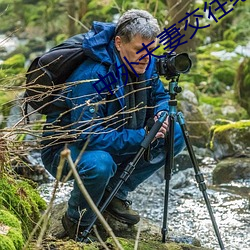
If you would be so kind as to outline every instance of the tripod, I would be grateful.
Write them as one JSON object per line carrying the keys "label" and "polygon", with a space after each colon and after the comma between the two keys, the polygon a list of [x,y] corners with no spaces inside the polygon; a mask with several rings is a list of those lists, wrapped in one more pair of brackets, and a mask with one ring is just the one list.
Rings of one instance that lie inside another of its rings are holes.
{"label": "tripod", "polygon": [[206,186],[203,175],[200,170],[190,141],[189,134],[187,130],[183,114],[180,112],[177,113],[177,100],[175,99],[176,95],[182,91],[181,87],[178,86],[178,82],[179,76],[176,80],[172,79],[169,84],[169,92],[170,96],[169,105],[169,112],[168,116],[169,122],[169,130],[168,134],[166,138],[166,143],[167,149],[165,165],[165,192],[164,211],[162,231],[162,242],[165,243],[166,241],[166,235],[168,231],[167,226],[168,207],[169,189],[169,185],[171,177],[174,164],[174,125],[176,117],[180,125],[189,155],[194,168],[196,181],[197,181],[199,188],[203,195],[213,226],[218,242],[220,246],[221,250],[225,250],[215,218],[212,209],[206,190]]}
{"label": "tripod", "polygon": [[[216,223],[210,203],[206,191],[206,187],[203,176],[199,169],[197,161],[190,142],[183,115],[179,112],[178,114],[176,110],[177,102],[175,98],[177,94],[181,92],[181,89],[178,85],[178,77],[177,80],[172,79],[169,84],[169,92],[170,96],[169,105],[169,114],[166,112],[162,112],[159,118],[155,123],[150,131],[141,144],[141,148],[140,149],[134,158],[126,167],[121,175],[118,183],[106,200],[99,209],[101,213],[105,210],[112,200],[124,182],[127,180],[134,170],[138,162],[153,140],[155,136],[161,127],[168,115],[169,117],[169,130],[168,135],[166,139],[168,152],[166,153],[165,172],[165,178],[166,182],[165,189],[165,194],[164,211],[162,233],[162,242],[166,243],[167,225],[168,204],[169,186],[169,182],[171,178],[174,160],[174,126],[176,115],[180,124],[189,154],[194,167],[196,180],[199,185],[199,189],[202,191],[210,216],[221,250],[225,249]],[[90,224],[82,234],[83,241],[87,240],[88,236],[92,229],[97,219],[96,215]]]}
{"label": "tripod", "polygon": [[[142,141],[140,150],[138,152],[135,156],[133,160],[129,163],[128,164],[121,175],[119,181],[99,210],[101,213],[105,210],[116,194],[124,182],[127,180],[134,170],[138,162],[148,148],[150,144],[161,127],[163,123],[167,117],[167,112],[162,112],[159,118],[155,123],[152,128],[143,141]],[[97,216],[95,216],[89,226],[83,231],[82,236],[83,241],[88,240],[88,236],[90,233],[97,219]]]}

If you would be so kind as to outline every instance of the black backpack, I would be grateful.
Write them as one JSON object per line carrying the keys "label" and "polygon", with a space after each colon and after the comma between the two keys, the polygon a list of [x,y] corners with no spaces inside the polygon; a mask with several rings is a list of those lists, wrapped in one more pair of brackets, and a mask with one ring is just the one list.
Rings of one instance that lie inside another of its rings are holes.
{"label": "black backpack", "polygon": [[42,114],[47,114],[51,109],[51,105],[58,95],[59,90],[61,89],[64,84],[66,80],[70,75],[86,58],[82,45],[85,35],[86,34],[80,34],[70,38],[61,44],[53,48],[41,56],[36,58],[31,64],[26,74],[26,89],[24,94],[25,106],[25,113],[27,116],[28,105],[30,105],[33,109]]}

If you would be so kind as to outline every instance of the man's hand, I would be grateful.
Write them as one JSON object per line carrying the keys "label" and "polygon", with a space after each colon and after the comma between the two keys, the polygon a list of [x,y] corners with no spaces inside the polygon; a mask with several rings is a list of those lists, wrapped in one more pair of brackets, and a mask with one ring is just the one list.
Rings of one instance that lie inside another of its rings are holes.
{"label": "man's hand", "polygon": [[[165,138],[166,133],[168,132],[169,128],[168,115],[167,117],[163,123],[161,127],[157,133],[155,137],[155,139],[164,138]],[[157,114],[154,118],[155,122],[157,121],[163,111],[162,111],[158,113]]]}

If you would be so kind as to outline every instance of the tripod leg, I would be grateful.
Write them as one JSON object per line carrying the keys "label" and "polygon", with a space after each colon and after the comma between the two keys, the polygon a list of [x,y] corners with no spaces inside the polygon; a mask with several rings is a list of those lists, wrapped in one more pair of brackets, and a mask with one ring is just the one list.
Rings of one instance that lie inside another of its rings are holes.
{"label": "tripod leg", "polygon": [[202,193],[208,210],[213,226],[216,235],[220,246],[221,250],[224,250],[225,248],[223,244],[219,230],[213,213],[212,209],[206,190],[206,184],[205,184],[203,175],[200,170],[198,164],[197,160],[194,153],[190,140],[188,131],[187,130],[183,114],[180,112],[178,112],[177,115],[178,120],[184,137],[189,155],[194,168],[196,180],[199,186],[199,188]]}
{"label": "tripod leg", "polygon": [[168,120],[169,118],[169,131],[166,140],[166,146],[167,152],[165,166],[165,188],[164,207],[163,221],[162,234],[162,242],[165,243],[166,241],[166,237],[168,230],[167,226],[168,214],[168,208],[169,192],[169,188],[170,180],[172,175],[172,171],[174,163],[174,124],[175,120],[174,116],[170,114]]}
{"label": "tripod leg", "polygon": [[[144,153],[145,151],[153,140],[155,136],[161,127],[167,116],[167,112],[163,112],[153,126],[149,133],[144,139],[141,144],[141,147],[136,155],[133,160],[133,161],[128,164],[124,170],[120,177],[120,180],[109,196],[100,209],[101,214],[107,207],[118,191],[124,182],[127,180],[134,170],[137,163]],[[95,216],[90,224],[87,228],[82,234],[83,241],[85,240],[91,231],[97,219],[97,216]]]}

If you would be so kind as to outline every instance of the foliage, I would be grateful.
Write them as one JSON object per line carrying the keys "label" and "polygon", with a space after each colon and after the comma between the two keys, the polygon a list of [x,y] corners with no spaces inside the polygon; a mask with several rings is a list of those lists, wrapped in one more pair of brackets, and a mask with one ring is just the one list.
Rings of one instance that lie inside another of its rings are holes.
{"label": "foliage", "polygon": [[[250,5],[249,1],[238,1],[238,3],[233,7],[232,3],[229,2],[224,6],[226,10],[234,9],[231,12],[220,19],[216,23],[212,18],[204,20],[204,25],[210,25],[210,27],[205,29],[200,29],[197,33],[197,37],[200,43],[202,43],[205,41],[209,41],[208,43],[212,42],[216,42],[224,40],[229,40],[233,41],[238,44],[244,44],[249,41],[250,29],[248,25],[245,25],[250,22],[250,17],[249,13]],[[217,18],[224,14],[221,9],[215,11],[215,8],[218,6],[215,2],[212,6],[212,11]],[[202,10],[205,1],[201,1],[204,3],[200,3],[199,6]]]}

